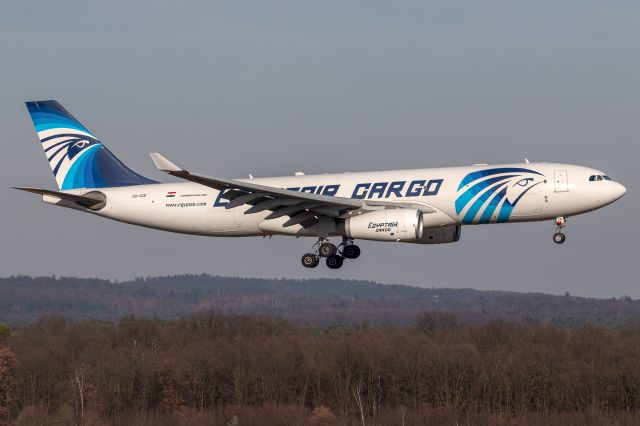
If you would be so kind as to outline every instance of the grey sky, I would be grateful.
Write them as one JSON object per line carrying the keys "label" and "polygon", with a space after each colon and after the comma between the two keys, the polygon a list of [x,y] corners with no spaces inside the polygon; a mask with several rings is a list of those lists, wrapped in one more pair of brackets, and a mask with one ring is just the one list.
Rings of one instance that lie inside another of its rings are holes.
{"label": "grey sky", "polygon": [[[640,2],[631,1],[552,1],[416,2],[346,1],[300,2],[51,1],[5,0],[0,6],[0,127],[2,131],[0,241],[0,274],[57,274],[122,278],[143,275],[198,273],[276,277],[330,276],[422,285],[546,292],[608,297],[624,294],[640,297],[637,275],[640,207],[636,194],[640,173]],[[309,239],[220,239],[177,235],[130,226],[42,204],[37,198],[7,188],[12,185],[56,186],[22,102],[33,99],[58,99],[130,167],[149,178],[172,180],[157,173],[146,153],[157,151],[194,170],[223,177],[286,175],[300,169],[308,173],[511,162],[524,160],[569,162],[600,168],[627,186],[628,194],[615,204],[596,212],[570,219],[565,246],[552,244],[552,223],[464,227],[460,243],[436,247],[363,242],[363,257],[338,271],[303,269],[298,260],[313,242]]]}

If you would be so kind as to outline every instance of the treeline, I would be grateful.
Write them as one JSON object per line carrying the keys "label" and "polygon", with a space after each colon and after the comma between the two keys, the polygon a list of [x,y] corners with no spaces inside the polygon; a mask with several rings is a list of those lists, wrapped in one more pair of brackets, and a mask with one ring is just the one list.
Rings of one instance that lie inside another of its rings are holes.
{"label": "treeline", "polygon": [[420,315],[413,325],[404,327],[304,327],[276,318],[203,312],[172,321],[154,321],[129,317],[114,324],[49,317],[21,329],[0,332],[0,421],[20,425],[46,424],[105,425],[311,425],[528,424],[640,424],[640,329],[613,330],[596,327],[573,329],[498,321],[476,326],[464,325],[451,313],[433,312]]}
{"label": "treeline", "polygon": [[601,299],[541,294],[465,289],[424,288],[399,285],[386,285],[365,281],[326,279],[297,280],[226,277],[203,275],[173,276],[143,278],[119,282],[100,279],[60,277],[29,277],[23,276],[0,278],[0,322],[16,326],[25,326],[46,315],[61,315],[68,318],[113,321],[130,314],[148,318],[175,319],[205,309],[236,314],[274,315],[284,317],[298,324],[329,325],[333,324],[410,325],[418,314],[426,310],[444,310],[454,312],[464,323],[479,324],[497,319],[566,326],[575,328],[587,325],[600,325],[612,328],[624,327],[640,317],[640,301],[626,297]]}

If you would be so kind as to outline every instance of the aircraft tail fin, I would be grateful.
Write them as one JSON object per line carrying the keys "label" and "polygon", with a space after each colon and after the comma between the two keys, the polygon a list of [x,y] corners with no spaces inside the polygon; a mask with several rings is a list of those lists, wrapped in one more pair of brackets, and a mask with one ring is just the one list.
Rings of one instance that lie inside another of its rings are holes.
{"label": "aircraft tail fin", "polygon": [[132,171],[119,160],[85,127],[63,107],[55,100],[25,102],[27,108],[60,190],[83,188],[101,188],[155,183],[155,181],[146,178]]}

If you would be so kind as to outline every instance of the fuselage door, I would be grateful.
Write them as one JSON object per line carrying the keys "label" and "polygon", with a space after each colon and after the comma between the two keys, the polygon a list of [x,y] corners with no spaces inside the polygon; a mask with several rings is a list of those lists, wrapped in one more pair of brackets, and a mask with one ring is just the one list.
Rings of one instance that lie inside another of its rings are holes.
{"label": "fuselage door", "polygon": [[567,170],[554,170],[554,192],[568,192],[568,185]]}

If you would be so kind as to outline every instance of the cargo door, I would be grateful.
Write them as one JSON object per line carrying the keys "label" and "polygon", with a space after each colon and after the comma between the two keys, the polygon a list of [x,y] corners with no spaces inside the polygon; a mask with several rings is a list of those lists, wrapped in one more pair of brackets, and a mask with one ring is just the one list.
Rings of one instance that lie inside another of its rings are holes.
{"label": "cargo door", "polygon": [[568,192],[568,185],[567,170],[554,170],[554,192]]}

